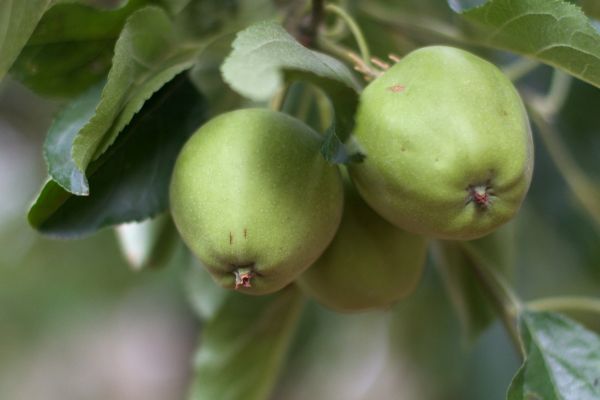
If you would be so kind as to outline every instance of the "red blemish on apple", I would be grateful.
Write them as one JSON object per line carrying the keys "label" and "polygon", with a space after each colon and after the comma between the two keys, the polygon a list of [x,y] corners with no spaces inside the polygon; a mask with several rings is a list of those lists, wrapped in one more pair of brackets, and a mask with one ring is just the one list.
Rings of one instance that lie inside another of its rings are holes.
{"label": "red blemish on apple", "polygon": [[399,93],[404,91],[405,90],[405,86],[403,85],[398,84],[388,87],[388,90],[394,93]]}

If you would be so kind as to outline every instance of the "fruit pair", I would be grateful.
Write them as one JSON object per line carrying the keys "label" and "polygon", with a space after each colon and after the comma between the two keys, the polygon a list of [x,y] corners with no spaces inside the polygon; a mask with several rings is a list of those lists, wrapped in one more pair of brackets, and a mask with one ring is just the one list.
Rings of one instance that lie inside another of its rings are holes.
{"label": "fruit pair", "polygon": [[[346,177],[344,222],[340,225],[344,197],[341,179],[337,167],[327,164],[319,152],[321,137],[306,125],[284,114],[260,109],[246,109],[223,114],[203,126],[186,144],[176,163],[171,185],[171,209],[174,220],[184,240],[221,286],[252,294],[264,294],[277,290],[290,283],[320,257],[319,261],[300,280],[302,287],[330,307],[345,310],[353,310],[385,306],[406,294],[417,282],[425,253],[425,239],[401,231],[380,218],[361,200]],[[323,255],[337,231],[336,239]]]}
{"label": "fruit pair", "polygon": [[336,168],[327,164],[319,154],[320,136],[308,127],[287,115],[265,110],[240,110],[219,116],[200,129],[185,146],[175,167],[171,189],[172,214],[183,238],[222,286],[254,294],[270,293],[287,285],[321,257],[298,281],[305,290],[332,308],[350,310],[384,306],[407,294],[414,287],[424,260],[425,239],[402,231],[438,238],[468,240],[488,234],[516,214],[531,181],[533,156],[529,123],[517,91],[495,66],[465,51],[442,46],[423,48],[410,54],[367,87],[361,95],[354,135],[367,160],[348,167],[359,193],[377,213],[372,212],[353,191],[349,181],[346,185],[346,213],[335,241],[325,252],[338,227],[342,210],[342,183]]}

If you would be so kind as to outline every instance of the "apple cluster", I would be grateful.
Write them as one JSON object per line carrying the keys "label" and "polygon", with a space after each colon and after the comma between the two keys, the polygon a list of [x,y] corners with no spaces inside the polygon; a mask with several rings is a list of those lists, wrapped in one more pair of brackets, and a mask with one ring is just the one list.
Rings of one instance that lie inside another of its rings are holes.
{"label": "apple cluster", "polygon": [[346,312],[387,307],[411,293],[418,283],[425,262],[428,238],[448,240],[470,240],[489,234],[515,216],[529,188],[533,165],[533,147],[528,117],[516,89],[496,66],[468,52],[451,47],[433,46],[413,51],[371,83],[361,93],[353,138],[366,158],[347,167],[329,164],[319,152],[323,137],[302,122],[284,113],[263,109],[242,109],[222,114],[202,126],[185,145],[175,165],[170,193],[172,215],[183,240],[221,286],[254,295],[272,293],[296,281],[304,292],[330,308]]}

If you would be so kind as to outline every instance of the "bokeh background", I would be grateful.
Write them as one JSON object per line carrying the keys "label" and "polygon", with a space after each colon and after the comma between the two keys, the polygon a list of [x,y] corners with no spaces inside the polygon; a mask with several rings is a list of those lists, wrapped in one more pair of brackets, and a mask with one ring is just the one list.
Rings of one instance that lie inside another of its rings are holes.
{"label": "bokeh background", "polygon": [[[41,147],[47,130],[62,101],[39,98],[16,82],[6,78],[0,85],[0,307],[0,400],[168,400],[184,398],[192,375],[193,355],[203,328],[186,294],[189,264],[187,257],[175,255],[161,268],[134,271],[127,264],[114,231],[109,228],[85,239],[64,241],[42,237],[26,224],[26,211],[47,176]],[[349,316],[332,313],[312,303],[307,304],[284,371],[274,394],[274,399],[361,399],[501,400],[518,365],[517,355],[498,322],[473,341],[466,340],[439,273],[430,263],[416,293],[390,310]],[[536,164],[531,191],[512,229],[515,255],[513,282],[524,300],[557,295],[600,295],[600,231],[577,202],[535,132]],[[593,181],[600,180],[600,90],[580,82],[573,82],[569,96],[556,121],[564,147]],[[359,19],[369,38],[388,37],[389,42],[371,41],[374,54],[386,55],[390,48],[405,48],[430,42],[431,38],[407,41],[406,37],[375,21],[366,11]],[[520,90],[547,90],[552,74],[551,68],[538,67],[518,82]],[[600,330],[599,316],[582,313],[572,315],[593,329]],[[510,61],[508,54],[483,53],[501,63]],[[442,19],[447,17],[444,1],[444,6],[432,8]]]}
{"label": "bokeh background", "polygon": [[59,105],[56,101],[42,100],[17,83],[7,80],[0,85],[0,191],[6,195],[0,206],[0,399],[176,399],[182,397],[187,385],[198,326],[183,296],[178,267],[134,273],[121,254],[114,232],[108,230],[88,238],[72,241],[61,241],[42,237],[27,225],[25,213],[47,176],[41,148],[45,133]]}

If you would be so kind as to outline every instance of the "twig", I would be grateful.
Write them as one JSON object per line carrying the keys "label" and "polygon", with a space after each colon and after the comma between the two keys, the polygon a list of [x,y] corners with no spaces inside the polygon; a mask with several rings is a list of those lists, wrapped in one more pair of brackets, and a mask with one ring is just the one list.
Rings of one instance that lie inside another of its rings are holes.
{"label": "twig", "polygon": [[561,296],[559,297],[550,297],[533,300],[526,303],[527,308],[538,311],[582,311],[600,314],[600,298],[596,298],[581,296]]}
{"label": "twig", "polygon": [[327,4],[324,9],[334,14],[343,19],[346,24],[350,30],[356,42],[363,61],[366,65],[369,65],[371,57],[368,45],[366,40],[359,26],[354,20],[345,10],[338,6],[333,4]]}

